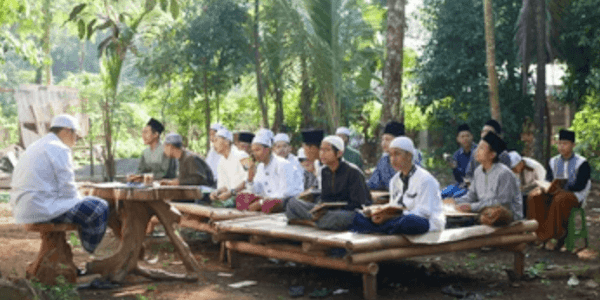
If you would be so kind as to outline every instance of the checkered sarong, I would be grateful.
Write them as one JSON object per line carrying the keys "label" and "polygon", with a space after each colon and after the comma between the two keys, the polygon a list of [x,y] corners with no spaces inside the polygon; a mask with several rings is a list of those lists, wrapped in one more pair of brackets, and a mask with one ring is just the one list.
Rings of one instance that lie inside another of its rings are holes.
{"label": "checkered sarong", "polygon": [[79,225],[79,234],[83,247],[87,252],[92,253],[100,243],[106,230],[109,211],[109,206],[105,200],[91,196],[86,196],[84,200],[63,214],[50,221],[53,223],[73,223]]}

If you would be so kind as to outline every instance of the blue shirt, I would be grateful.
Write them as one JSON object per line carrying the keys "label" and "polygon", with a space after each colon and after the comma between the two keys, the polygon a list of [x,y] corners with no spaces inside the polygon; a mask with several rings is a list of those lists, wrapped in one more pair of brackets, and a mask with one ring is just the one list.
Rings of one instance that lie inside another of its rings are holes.
{"label": "blue shirt", "polygon": [[391,165],[390,158],[388,153],[384,153],[378,162],[376,168],[373,173],[369,180],[367,181],[367,185],[370,190],[389,190],[389,184],[396,171]]}
{"label": "blue shirt", "polygon": [[466,153],[462,147],[460,148],[454,153],[453,158],[456,163],[456,168],[453,169],[453,174],[455,179],[457,183],[462,183],[464,178],[466,174],[467,167],[472,159],[478,144],[472,143],[471,150],[470,152]]}

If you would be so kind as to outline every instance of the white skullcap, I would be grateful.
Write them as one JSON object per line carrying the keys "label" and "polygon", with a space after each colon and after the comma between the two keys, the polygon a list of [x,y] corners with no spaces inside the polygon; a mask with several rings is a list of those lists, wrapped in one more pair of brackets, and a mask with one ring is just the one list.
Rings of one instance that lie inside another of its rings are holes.
{"label": "white skullcap", "polygon": [[333,135],[329,135],[323,139],[323,142],[326,142],[337,148],[338,150],[343,152],[345,148],[344,146],[344,142],[340,137]]}
{"label": "white skullcap", "polygon": [[217,136],[222,137],[226,139],[231,142],[233,142],[233,137],[232,133],[228,130],[224,128],[222,128],[218,130],[216,134]]}
{"label": "white skullcap", "polygon": [[65,114],[61,114],[54,117],[51,123],[51,128],[53,127],[57,127],[68,128],[73,130],[76,132],[80,131],[77,119],[74,117],[70,115]]}
{"label": "white skullcap", "polygon": [[271,140],[274,138],[274,134],[270,129],[262,128],[257,131],[256,135],[266,134]]}
{"label": "white skullcap", "polygon": [[262,145],[270,148],[272,145],[272,133],[270,130],[264,129],[260,129],[256,134],[252,141],[252,144],[260,144]]}
{"label": "white skullcap", "polygon": [[169,134],[165,136],[165,138],[164,143],[167,144],[175,145],[176,144],[181,145],[182,143],[182,138],[179,134],[175,133],[169,133]]}
{"label": "white skullcap", "polygon": [[219,123],[213,123],[210,128],[211,130],[218,131],[221,129],[225,129],[225,127]]}
{"label": "white skullcap", "polygon": [[516,151],[512,151],[508,153],[510,158],[511,168],[513,168],[519,163],[523,160],[520,154]]}
{"label": "white skullcap", "polygon": [[290,143],[290,139],[288,135],[284,133],[278,133],[273,139],[273,143],[280,142],[285,142],[289,144]]}
{"label": "white skullcap", "polygon": [[338,129],[337,127],[336,134],[343,134],[349,137],[351,135],[351,131],[346,127],[339,127]]}
{"label": "white skullcap", "polygon": [[307,157],[305,153],[304,148],[300,148],[297,152],[297,158],[300,159],[307,159]]}
{"label": "white skullcap", "polygon": [[397,137],[393,139],[389,146],[391,148],[395,148],[399,149],[404,150],[412,154],[413,162],[414,163],[415,162],[417,158],[416,151],[413,141],[409,138],[404,136],[400,137]]}

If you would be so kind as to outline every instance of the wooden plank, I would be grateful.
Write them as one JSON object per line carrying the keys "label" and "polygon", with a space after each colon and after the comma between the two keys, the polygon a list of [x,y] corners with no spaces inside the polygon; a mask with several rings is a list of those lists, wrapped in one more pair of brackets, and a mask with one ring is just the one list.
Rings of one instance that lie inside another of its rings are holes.
{"label": "wooden plank", "polygon": [[388,249],[371,252],[353,254],[347,257],[350,263],[357,264],[397,259],[442,253],[452,252],[470,249],[474,249],[486,246],[491,246],[504,245],[533,242],[537,238],[534,232],[529,234],[517,234],[502,236],[492,236],[478,237],[473,239],[463,240],[451,243],[430,245]]}
{"label": "wooden plank", "polygon": [[246,253],[259,256],[279,259],[311,265],[319,267],[359,273],[376,275],[379,269],[377,264],[373,263],[363,264],[349,264],[343,259],[339,259],[327,257],[321,257],[300,253],[279,250],[268,246],[255,245],[245,242],[226,241],[225,244],[227,249],[232,251]]}
{"label": "wooden plank", "polygon": [[376,275],[368,274],[363,274],[363,295],[365,300],[376,300],[377,296],[377,280]]}
{"label": "wooden plank", "polygon": [[72,231],[79,229],[77,224],[63,223],[58,224],[50,223],[37,223],[35,224],[25,224],[24,227],[26,231],[37,232],[42,232],[40,233],[49,232]]}

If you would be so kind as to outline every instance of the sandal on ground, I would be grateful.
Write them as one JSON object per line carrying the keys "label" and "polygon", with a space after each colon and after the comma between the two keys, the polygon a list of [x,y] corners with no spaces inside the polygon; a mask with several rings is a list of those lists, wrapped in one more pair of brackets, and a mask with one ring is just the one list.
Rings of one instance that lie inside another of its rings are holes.
{"label": "sandal on ground", "polygon": [[311,293],[309,295],[310,298],[323,298],[327,297],[330,293],[330,292],[331,291],[326,288],[322,288],[320,289],[316,289]]}
{"label": "sandal on ground", "polygon": [[107,280],[99,279],[101,278],[97,278],[88,283],[81,284],[76,288],[80,290],[87,289],[95,290],[96,289],[100,290],[100,289],[104,290],[109,289],[115,289],[120,287],[120,285],[115,283],[113,283]]}
{"label": "sandal on ground", "polygon": [[291,286],[289,289],[289,296],[293,298],[298,297],[300,297],[304,295],[305,290],[304,286]]}
{"label": "sandal on ground", "polygon": [[442,293],[459,298],[462,298],[466,296],[467,295],[467,291],[466,291],[459,285],[455,286],[453,285],[449,285],[447,286],[442,288]]}

